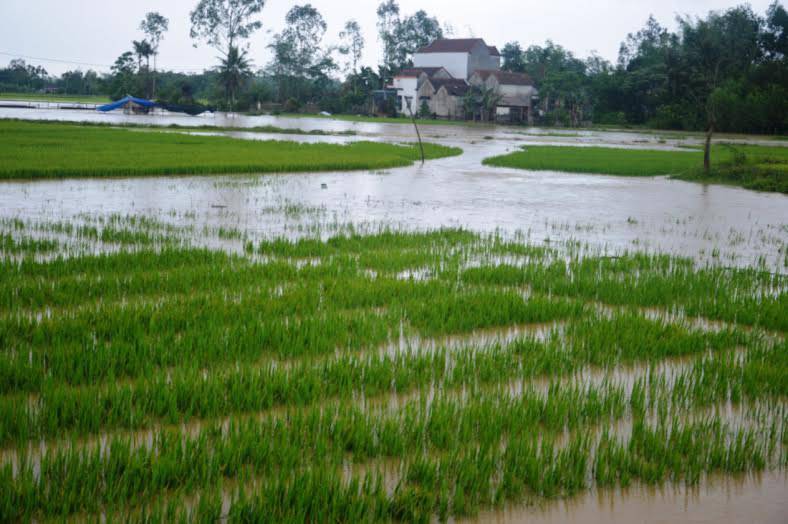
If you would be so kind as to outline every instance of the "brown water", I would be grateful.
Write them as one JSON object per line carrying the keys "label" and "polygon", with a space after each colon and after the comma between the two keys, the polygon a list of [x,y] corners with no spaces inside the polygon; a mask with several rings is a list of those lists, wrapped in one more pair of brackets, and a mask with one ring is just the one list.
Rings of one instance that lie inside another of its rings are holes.
{"label": "brown water", "polygon": [[713,477],[699,487],[668,485],[661,487],[650,487],[638,486],[623,490],[592,491],[573,498],[545,506],[532,506],[512,507],[496,512],[483,512],[477,518],[466,521],[478,524],[506,524],[511,523],[548,524],[561,523],[594,524],[598,523],[645,524],[665,524],[677,522],[704,524],[746,523],[751,524],[785,524],[788,520],[788,478],[783,474],[766,473],[737,478]]}

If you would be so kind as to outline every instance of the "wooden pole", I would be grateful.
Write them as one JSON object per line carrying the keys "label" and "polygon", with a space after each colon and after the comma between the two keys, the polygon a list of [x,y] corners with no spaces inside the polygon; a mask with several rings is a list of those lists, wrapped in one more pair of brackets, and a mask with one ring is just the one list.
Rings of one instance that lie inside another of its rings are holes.
{"label": "wooden pole", "polygon": [[422,141],[419,129],[416,120],[415,116],[412,110],[412,106],[411,101],[407,96],[406,101],[407,105],[417,136],[419,144],[421,156],[422,167],[425,163],[425,155]]}

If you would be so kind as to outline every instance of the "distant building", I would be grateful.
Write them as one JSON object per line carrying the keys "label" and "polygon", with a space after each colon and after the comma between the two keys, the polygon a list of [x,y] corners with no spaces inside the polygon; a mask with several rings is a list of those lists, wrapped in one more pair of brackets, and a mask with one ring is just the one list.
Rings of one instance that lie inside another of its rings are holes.
{"label": "distant building", "polygon": [[418,88],[425,80],[430,78],[443,79],[449,79],[453,77],[444,67],[435,67],[415,68],[406,68],[401,71],[394,77],[392,88],[396,90],[398,95],[398,102],[397,106],[399,111],[404,114],[409,114],[407,103],[408,99],[411,103],[411,109],[415,115],[419,111],[420,105],[417,95]]}
{"label": "distant building", "polygon": [[495,112],[497,118],[503,121],[531,121],[533,101],[538,94],[529,76],[501,71],[501,55],[497,48],[489,45],[482,39],[439,39],[415,53],[413,59],[414,66],[403,70],[395,76],[389,88],[397,92],[397,106],[401,113],[409,114],[409,109],[416,115],[425,103],[432,114],[438,118],[465,119],[464,98],[471,88],[496,90],[498,102]]}
{"label": "distant building", "polygon": [[465,119],[464,98],[470,88],[469,84],[465,80],[457,79],[439,79],[433,78],[424,80],[420,86],[418,92],[418,96],[420,107],[424,103],[429,110],[430,115],[436,118],[453,119]]}
{"label": "distant building", "polygon": [[414,68],[441,67],[446,69],[453,78],[467,80],[477,70],[499,70],[501,57],[497,48],[487,45],[483,39],[439,39],[415,53],[413,58]]}
{"label": "distant building", "polygon": [[497,94],[498,99],[496,111],[496,120],[515,123],[522,122],[531,123],[533,118],[532,109],[534,100],[536,100],[538,93],[530,76],[524,74],[508,72],[497,70],[479,70],[474,73],[469,80],[470,85],[478,88],[492,90]]}

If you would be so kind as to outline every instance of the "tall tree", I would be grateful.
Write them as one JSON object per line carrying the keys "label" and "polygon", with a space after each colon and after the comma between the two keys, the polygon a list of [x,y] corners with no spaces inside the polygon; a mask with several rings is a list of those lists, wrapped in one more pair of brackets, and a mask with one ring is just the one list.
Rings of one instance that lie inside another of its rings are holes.
{"label": "tall tree", "polygon": [[138,70],[141,71],[143,70],[143,60],[145,60],[149,69],[150,56],[154,53],[151,44],[147,40],[137,41],[136,40],[132,42],[133,49],[133,53],[137,56],[138,64]]}
{"label": "tall tree", "polygon": [[775,0],[768,9],[766,15],[766,25],[763,40],[763,45],[766,52],[771,59],[782,59],[788,56],[788,13],[778,0]]}
{"label": "tall tree", "polygon": [[156,85],[157,59],[159,52],[159,48],[165,32],[169,30],[169,20],[165,17],[157,12],[148,12],[140,24],[140,29],[146,36],[146,38],[150,45],[154,63],[153,68],[153,81],[152,96],[156,97]]}
{"label": "tall tree", "polygon": [[760,55],[759,40],[762,20],[754,14],[749,6],[740,6],[721,13],[712,12],[706,19],[679,18],[679,22],[682,40],[682,56],[685,68],[689,75],[688,95],[696,102],[698,108],[705,118],[706,136],[704,152],[704,171],[709,172],[711,160],[711,140],[717,126],[718,117],[723,99],[721,87],[726,81],[746,75]]}
{"label": "tall tree", "polygon": [[377,11],[378,22],[377,23],[379,38],[383,46],[383,66],[387,69],[393,69],[396,51],[396,30],[399,24],[400,8],[396,0],[386,0],[378,6]]}
{"label": "tall tree", "polygon": [[409,16],[401,17],[398,3],[394,0],[386,0],[377,8],[379,37],[384,46],[383,68],[389,76],[398,70],[412,64],[412,56],[418,49],[427,45],[437,39],[443,38],[443,30],[437,18],[429,16],[425,11],[421,10]]}
{"label": "tall tree", "polygon": [[279,98],[283,100],[292,98],[300,100],[310,88],[311,83],[325,79],[327,75],[335,66],[330,54],[322,49],[322,42],[327,29],[327,24],[319,11],[310,4],[297,5],[290,9],[285,18],[286,26],[283,31],[275,35],[270,47],[274,54],[271,67],[279,83]]}
{"label": "tall tree", "polygon": [[134,55],[132,52],[128,51],[118,57],[111,68],[113,74],[110,87],[111,91],[110,95],[114,99],[119,99],[132,93],[137,88],[136,81],[136,73]]}
{"label": "tall tree", "polygon": [[395,53],[394,57],[397,68],[406,67],[412,65],[413,54],[421,48],[426,46],[438,39],[443,38],[443,30],[437,18],[431,17],[422,9],[412,15],[404,17],[397,25],[395,36]]}
{"label": "tall tree", "polygon": [[[262,23],[254,18],[263,10],[267,0],[199,0],[198,4],[190,14],[191,26],[190,34],[191,38],[197,41],[202,40],[219,51],[222,55],[222,67],[232,58],[237,58],[241,55],[239,42],[247,39],[256,31],[262,27]],[[228,91],[228,97],[227,101],[234,104],[234,100],[230,100]]]}
{"label": "tall tree", "polygon": [[248,39],[254,32],[262,27],[262,22],[253,18],[264,9],[266,0],[200,0],[196,7],[190,14],[191,26],[190,35],[192,39],[205,41],[209,45],[223,53],[228,54],[231,48],[237,46],[239,40]]}
{"label": "tall tree", "polygon": [[508,71],[521,73],[525,71],[524,51],[518,42],[509,42],[501,49],[502,61],[502,69]]}
{"label": "tall tree", "polygon": [[341,43],[339,48],[341,53],[349,57],[348,69],[355,75],[358,70],[358,65],[361,59],[365,43],[359,23],[353,19],[346,22],[343,30],[339,35]]}

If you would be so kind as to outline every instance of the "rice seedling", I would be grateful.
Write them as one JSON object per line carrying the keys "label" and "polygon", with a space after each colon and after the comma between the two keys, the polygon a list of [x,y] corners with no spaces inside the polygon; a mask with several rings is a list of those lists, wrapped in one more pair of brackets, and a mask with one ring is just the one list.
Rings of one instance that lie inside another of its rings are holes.
{"label": "rice seedling", "polygon": [[[118,215],[48,225],[9,220],[0,224],[8,242],[0,272],[0,521],[66,519],[160,522],[206,520],[427,521],[474,516],[482,509],[569,497],[594,487],[624,487],[631,484],[702,483],[706,475],[784,469],[788,463],[788,361],[785,276],[756,269],[728,269],[658,254],[622,253],[612,257],[571,246],[532,246],[519,239],[449,229],[419,233],[385,229],[364,233],[350,227],[331,237],[246,239],[241,231],[194,230]],[[244,254],[230,254],[190,244],[200,234],[251,243]],[[64,246],[89,241],[93,250],[64,252]],[[506,339],[504,332],[521,326],[540,326]],[[52,245],[25,242],[53,237]]]}
{"label": "rice seedling", "polygon": [[[368,142],[357,142],[346,145],[324,144],[306,144],[282,141],[257,142],[222,137],[153,132],[140,133],[131,130],[91,127],[69,124],[37,123],[2,120],[0,124],[0,178],[38,178],[220,174],[366,170],[407,166],[416,161],[419,155],[418,148],[411,145],[396,145]],[[461,154],[459,149],[426,143],[425,154],[430,159]],[[145,150],[145,155],[137,155],[138,150]]]}
{"label": "rice seedling", "polygon": [[788,192],[788,172],[786,168],[788,157],[783,147],[745,146],[732,146],[721,144],[714,146],[713,161],[713,173],[703,173],[702,149],[683,149],[675,151],[594,147],[546,146],[524,146],[522,151],[485,159],[484,165],[532,170],[603,174],[626,176],[645,176],[672,175],[679,179],[710,183],[726,183],[763,191]]}

